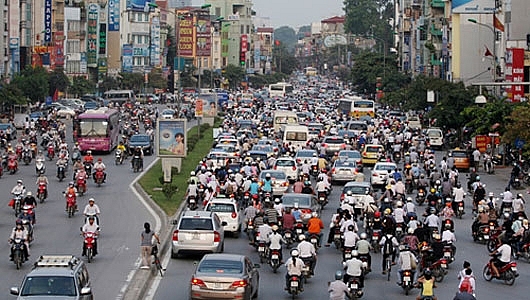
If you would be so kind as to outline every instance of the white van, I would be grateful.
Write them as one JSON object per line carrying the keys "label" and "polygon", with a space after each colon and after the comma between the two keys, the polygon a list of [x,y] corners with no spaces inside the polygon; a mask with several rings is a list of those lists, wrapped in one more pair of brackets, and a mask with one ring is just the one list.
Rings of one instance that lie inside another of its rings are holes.
{"label": "white van", "polygon": [[431,127],[426,130],[426,135],[428,138],[431,147],[436,148],[440,148],[440,150],[443,146],[444,140],[443,131],[439,128]]}
{"label": "white van", "polygon": [[309,139],[309,130],[307,126],[299,125],[282,125],[283,141],[284,144],[290,144],[296,148],[300,148],[304,147],[307,143]]}

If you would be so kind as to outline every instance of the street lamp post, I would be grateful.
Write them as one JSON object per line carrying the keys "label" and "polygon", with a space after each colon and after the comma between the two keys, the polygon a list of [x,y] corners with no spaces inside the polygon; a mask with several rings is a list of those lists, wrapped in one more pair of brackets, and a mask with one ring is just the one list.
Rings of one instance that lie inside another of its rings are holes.
{"label": "street lamp post", "polygon": [[469,18],[468,21],[469,22],[488,28],[492,32],[493,36],[493,82],[496,82],[497,64],[496,45],[496,38],[497,40],[495,28],[487,24],[486,24],[479,22],[475,19]]}

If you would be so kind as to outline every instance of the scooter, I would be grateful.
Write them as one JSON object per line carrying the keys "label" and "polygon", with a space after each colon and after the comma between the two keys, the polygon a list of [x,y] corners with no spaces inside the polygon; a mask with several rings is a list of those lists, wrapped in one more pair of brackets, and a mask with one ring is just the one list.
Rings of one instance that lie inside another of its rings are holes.
{"label": "scooter", "polygon": [[18,162],[15,156],[10,156],[9,158],[8,156],[7,168],[11,175],[12,175],[18,171]]}
{"label": "scooter", "polygon": [[25,251],[25,247],[26,247],[23,239],[17,238],[11,241],[12,244],[11,249],[13,256],[13,261],[16,266],[17,269],[20,269],[22,265],[25,260],[24,255]]}
{"label": "scooter", "polygon": [[487,158],[484,164],[485,168],[485,170],[487,173],[488,174],[493,174],[495,169],[495,166],[491,158]]}
{"label": "scooter", "polygon": [[292,275],[289,277],[287,290],[290,295],[291,295],[293,299],[302,292],[301,285],[301,277],[296,275]]}
{"label": "scooter", "polygon": [[317,198],[318,202],[320,205],[321,209],[324,209],[325,205],[328,203],[327,194],[326,192],[318,192]]}
{"label": "scooter", "polygon": [[76,182],[76,186],[78,193],[82,196],[87,192],[86,179],[84,176],[77,176]]}
{"label": "scooter", "polygon": [[270,256],[269,263],[273,271],[273,273],[276,273],[280,265],[280,249],[273,249],[271,250],[270,251]]}
{"label": "scooter", "polygon": [[405,295],[409,295],[410,289],[411,291],[414,287],[413,282],[413,272],[410,270],[403,270],[402,273],[402,279],[401,286],[405,292]]}
{"label": "scooter", "polygon": [[425,189],[422,187],[420,187],[417,194],[416,201],[419,206],[423,205],[423,202],[424,204],[426,198],[425,193]]}
{"label": "scooter", "polygon": [[66,195],[67,213],[69,218],[73,217],[75,213],[77,204],[76,203],[76,195],[72,193],[68,193],[70,194],[66,194]]}
{"label": "scooter", "polygon": [[94,256],[94,243],[95,245],[97,235],[93,232],[84,232],[83,235],[84,239],[84,243],[85,253],[86,254],[88,263],[90,263],[92,260]]}
{"label": "scooter", "polygon": [[38,176],[45,173],[45,169],[46,169],[44,162],[42,159],[37,159],[36,162],[35,167],[36,165],[36,175]]}
{"label": "scooter", "polygon": [[115,153],[115,164],[117,165],[121,165],[123,162],[123,155],[122,150],[118,149],[117,149]]}
{"label": "scooter", "polygon": [[[519,275],[517,271],[517,264],[515,261],[511,261],[504,266],[498,270],[500,276],[499,280],[503,280],[505,284],[510,285],[510,286],[514,284],[515,280]],[[494,262],[495,258],[493,258],[483,267],[483,276],[486,281],[490,281],[494,278],[493,275],[492,265]]]}
{"label": "scooter", "polygon": [[14,197],[12,201],[13,205],[14,213],[17,218],[20,214],[22,209],[22,195],[20,194],[15,194]]}
{"label": "scooter", "polygon": [[81,160],[81,154],[79,150],[80,149],[75,149],[72,154],[71,158],[72,162],[72,164],[74,164],[79,160]]}
{"label": "scooter", "polygon": [[37,198],[39,199],[40,203],[42,203],[44,202],[46,198],[47,186],[45,183],[39,183],[37,193]]}
{"label": "scooter", "polygon": [[135,155],[134,157],[133,155],[132,164],[133,172],[141,172],[143,169],[141,161],[141,157],[137,155]]}
{"label": "scooter", "polygon": [[358,277],[352,276],[348,281],[347,285],[349,293],[349,298],[352,299],[357,299],[362,297],[364,293],[362,288],[360,286],[360,281]]}
{"label": "scooter", "polygon": [[266,242],[261,240],[259,241],[258,242],[258,246],[257,250],[260,258],[260,262],[263,263],[267,260],[268,256],[268,246]]}
{"label": "scooter", "polygon": [[57,167],[57,177],[61,183],[64,180],[65,176],[65,166],[60,165],[58,166]]}
{"label": "scooter", "polygon": [[95,175],[94,180],[98,187],[102,186],[101,185],[104,181],[104,173],[103,169],[99,168],[98,168],[95,173]]}
{"label": "scooter", "polygon": [[47,149],[47,155],[49,160],[52,161],[55,157],[55,147],[53,145],[49,145]]}
{"label": "scooter", "polygon": [[188,207],[190,210],[194,210],[198,208],[197,204],[196,197],[192,195],[191,195],[189,196],[188,197]]}

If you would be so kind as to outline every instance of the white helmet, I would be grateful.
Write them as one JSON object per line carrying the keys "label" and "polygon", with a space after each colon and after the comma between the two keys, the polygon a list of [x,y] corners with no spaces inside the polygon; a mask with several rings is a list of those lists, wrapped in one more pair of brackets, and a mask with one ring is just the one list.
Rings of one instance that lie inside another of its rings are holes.
{"label": "white helmet", "polygon": [[407,202],[412,202],[413,199],[411,197],[407,197]]}
{"label": "white helmet", "polygon": [[402,207],[403,205],[402,201],[397,201],[396,204],[397,207]]}
{"label": "white helmet", "polygon": [[494,197],[494,193],[493,192],[489,192],[488,196],[490,197]]}
{"label": "white helmet", "polygon": [[354,257],[358,257],[359,254],[357,250],[352,250],[351,254],[353,258]]}
{"label": "white helmet", "polygon": [[190,176],[195,176],[195,171],[191,171],[190,174]]}
{"label": "white helmet", "polygon": [[348,196],[351,196],[352,195],[352,191],[350,190],[348,190],[347,193]]}
{"label": "white helmet", "polygon": [[300,241],[304,241],[306,237],[305,236],[304,234],[300,234],[298,238],[299,238]]}
{"label": "white helmet", "polygon": [[316,212],[312,212],[311,216],[314,218],[317,218],[318,217],[318,213]]}
{"label": "white helmet", "polygon": [[292,251],[291,249],[291,256],[294,257],[298,257],[299,255],[299,251],[297,249],[293,249]]}

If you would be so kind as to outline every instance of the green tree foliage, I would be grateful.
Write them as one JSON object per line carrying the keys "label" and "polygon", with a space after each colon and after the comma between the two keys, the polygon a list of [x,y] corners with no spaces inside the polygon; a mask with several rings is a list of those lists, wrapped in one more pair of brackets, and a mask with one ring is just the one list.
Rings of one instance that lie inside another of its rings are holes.
{"label": "green tree foliage", "polygon": [[387,45],[391,45],[393,37],[392,28],[387,20],[393,18],[393,1],[387,0],[344,0],[345,22],[345,32],[366,37],[370,36],[374,36],[385,41]]}
{"label": "green tree foliage", "polygon": [[506,116],[504,124],[506,130],[502,138],[503,142],[513,145],[516,139],[524,140],[526,142],[523,150],[526,155],[528,155],[530,150],[530,132],[528,129],[530,125],[530,107],[525,102],[524,104],[520,104],[513,108],[513,110],[510,114]]}
{"label": "green tree foliage", "polygon": [[24,98],[28,98],[32,103],[40,102],[44,101],[45,97],[53,94],[49,94],[49,85],[48,74],[46,70],[42,67],[38,67],[26,66],[26,68],[19,73],[14,76],[12,83],[18,90],[22,91]]}
{"label": "green tree foliage", "polygon": [[298,60],[285,48],[287,47],[283,44],[273,46],[273,61],[276,67],[275,71],[285,74],[290,74],[297,69],[298,65]]}
{"label": "green tree foliage", "polygon": [[163,71],[159,68],[153,68],[149,74],[148,77],[148,87],[162,89],[166,89],[167,87],[167,79],[162,72]]}
{"label": "green tree foliage", "polygon": [[365,94],[375,94],[376,90],[376,80],[378,77],[382,78],[382,84],[384,92],[393,91],[405,85],[409,79],[405,76],[398,72],[397,66],[394,63],[396,58],[392,55],[386,55],[386,57],[381,53],[367,51],[363,51],[353,57],[354,63],[352,69],[351,76],[352,84],[358,87],[358,90]]}
{"label": "green tree foliage", "polygon": [[493,131],[499,132],[502,136],[506,131],[506,127],[508,124],[507,119],[515,108],[516,104],[511,103],[504,100],[498,99],[494,99],[483,105],[472,105],[464,109],[462,113],[466,126],[474,129],[473,132],[474,135],[483,134],[487,134]]}
{"label": "green tree foliage", "polygon": [[49,95],[54,95],[55,91],[56,90],[60,92],[65,92],[70,85],[70,82],[68,78],[62,69],[55,69],[55,70],[48,74],[49,88]]}
{"label": "green tree foliage", "polygon": [[140,73],[120,73],[119,87],[122,89],[127,90],[132,90],[136,92],[136,93],[140,92],[143,88],[144,84],[144,74]]}
{"label": "green tree foliage", "polygon": [[252,87],[255,88],[268,87],[268,85],[286,80],[288,76],[282,73],[275,73],[271,74],[265,74],[267,75],[256,74],[249,76],[249,83],[250,81]]}
{"label": "green tree foliage", "polygon": [[102,93],[106,91],[116,89],[120,89],[120,87],[119,83],[117,79],[111,76],[105,76],[102,81],[99,85],[99,91]]}
{"label": "green tree foliage", "polygon": [[26,100],[24,94],[15,84],[11,83],[12,84],[4,84],[0,85],[0,102],[2,105],[25,104]]}
{"label": "green tree foliage", "polygon": [[295,30],[292,28],[287,26],[283,26],[274,30],[274,39],[280,41],[281,45],[283,45],[287,51],[292,52],[296,43],[297,43],[297,36]]}
{"label": "green tree foliage", "polygon": [[239,66],[237,66],[230,64],[225,68],[225,72],[224,77],[228,79],[229,81],[230,88],[234,89],[238,88],[245,75],[245,70]]}
{"label": "green tree foliage", "polygon": [[83,95],[88,94],[93,92],[95,88],[95,84],[84,77],[82,76],[76,76],[72,78],[72,83],[69,89],[69,93],[73,95],[75,96],[73,97],[79,97]]}

